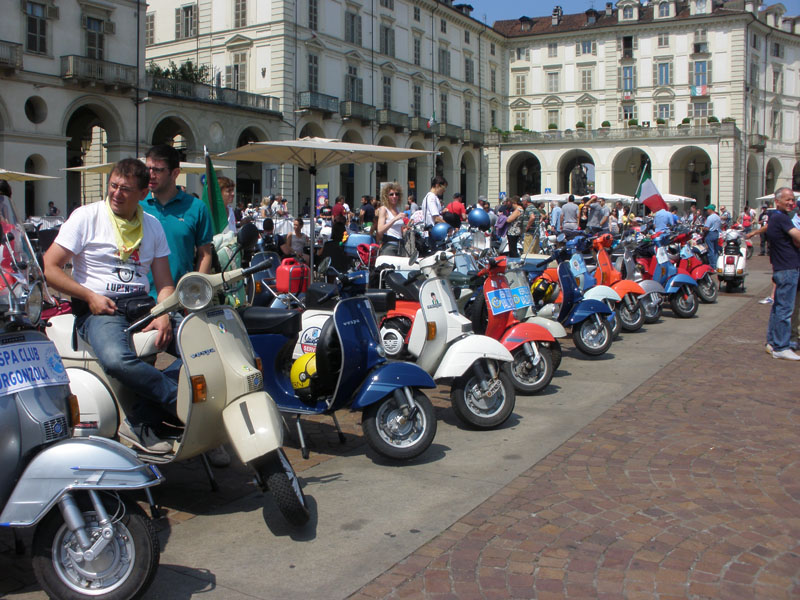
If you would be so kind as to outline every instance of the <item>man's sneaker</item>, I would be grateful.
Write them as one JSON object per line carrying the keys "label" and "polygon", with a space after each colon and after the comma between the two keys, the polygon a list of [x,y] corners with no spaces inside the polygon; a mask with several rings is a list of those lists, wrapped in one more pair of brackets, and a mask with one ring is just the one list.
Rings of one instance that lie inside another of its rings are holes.
{"label": "man's sneaker", "polygon": [[800,361],[800,355],[796,354],[792,349],[786,349],[781,351],[773,351],[772,354],[773,358],[783,359],[787,360]]}
{"label": "man's sneaker", "polygon": [[215,467],[222,468],[229,466],[231,462],[231,458],[229,454],[223,446],[218,447],[208,451],[205,454],[210,464]]}
{"label": "man's sneaker", "polygon": [[773,352],[773,348],[770,343],[766,343],[764,347],[767,354],[772,354]]}
{"label": "man's sneaker", "polygon": [[762,304],[766,305],[769,304],[773,304],[774,301],[772,297],[766,297],[758,302],[760,303],[758,304]]}
{"label": "man's sneaker", "polygon": [[120,423],[118,433],[119,437],[135,447],[146,452],[154,454],[165,454],[171,452],[173,448],[172,444],[157,437],[150,428],[150,427],[144,424],[138,426],[134,426],[126,419]]}

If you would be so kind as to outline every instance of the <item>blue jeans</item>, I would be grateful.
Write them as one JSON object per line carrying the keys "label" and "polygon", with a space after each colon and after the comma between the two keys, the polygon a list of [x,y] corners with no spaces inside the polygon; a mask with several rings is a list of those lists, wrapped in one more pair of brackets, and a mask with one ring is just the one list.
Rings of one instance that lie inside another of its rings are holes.
{"label": "blue jeans", "polygon": [[716,271],[717,265],[717,261],[719,250],[718,251],[719,232],[713,231],[709,231],[704,238],[707,246],[709,262],[710,266]]}
{"label": "blue jeans", "polygon": [[101,366],[107,374],[132,390],[136,395],[174,414],[177,394],[177,381],[151,365],[138,358],[130,345],[130,336],[124,332],[129,325],[126,318],[120,315],[90,315],[77,321],[78,331],[82,338],[90,344]]}
{"label": "blue jeans", "polygon": [[791,335],[791,320],[795,304],[795,300],[800,280],[800,268],[775,271],[772,278],[776,286],[774,300],[771,310],[767,333],[767,341],[772,347],[774,351],[781,351],[789,348]]}

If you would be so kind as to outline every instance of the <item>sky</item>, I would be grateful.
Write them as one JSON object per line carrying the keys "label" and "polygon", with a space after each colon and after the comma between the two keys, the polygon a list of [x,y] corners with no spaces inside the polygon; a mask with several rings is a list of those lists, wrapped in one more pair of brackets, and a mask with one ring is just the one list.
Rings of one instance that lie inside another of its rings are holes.
{"label": "sky", "polygon": [[[550,15],[555,5],[560,5],[565,13],[569,14],[581,12],[593,7],[597,10],[604,10],[606,0],[553,0],[546,2],[531,0],[524,2],[517,0],[463,0],[475,7],[472,16],[478,20],[484,21],[491,26],[495,20],[515,19],[521,16],[538,17]],[[781,2],[786,8],[788,17],[800,15],[800,0],[785,0]],[[777,3],[777,0],[766,0],[765,4],[769,5]]]}

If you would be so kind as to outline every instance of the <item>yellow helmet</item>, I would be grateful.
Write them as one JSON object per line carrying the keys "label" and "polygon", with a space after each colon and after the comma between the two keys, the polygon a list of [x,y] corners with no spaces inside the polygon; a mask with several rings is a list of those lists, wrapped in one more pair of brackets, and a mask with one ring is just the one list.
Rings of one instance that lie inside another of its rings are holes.
{"label": "yellow helmet", "polygon": [[538,278],[533,284],[531,290],[533,299],[536,304],[545,304],[551,302],[554,298],[556,294],[556,286],[554,283],[542,278]]}
{"label": "yellow helmet", "polygon": [[316,355],[313,351],[304,354],[294,361],[291,368],[290,375],[291,383],[297,394],[305,394],[310,393],[311,380],[316,374]]}

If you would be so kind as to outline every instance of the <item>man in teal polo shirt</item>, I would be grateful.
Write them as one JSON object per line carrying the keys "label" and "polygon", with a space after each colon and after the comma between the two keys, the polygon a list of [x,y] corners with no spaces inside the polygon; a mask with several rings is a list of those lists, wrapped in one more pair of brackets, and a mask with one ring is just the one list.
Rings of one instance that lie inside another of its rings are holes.
{"label": "man in teal polo shirt", "polygon": [[171,274],[176,284],[184,274],[197,270],[204,273],[210,273],[212,265],[212,240],[213,234],[209,210],[203,201],[179,189],[175,184],[180,172],[180,156],[173,147],[166,145],[156,145],[146,155],[146,165],[150,173],[149,194],[141,203],[145,211],[158,219],[166,234],[168,244],[171,252],[169,260]]}

